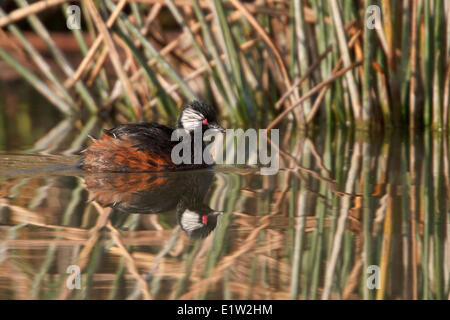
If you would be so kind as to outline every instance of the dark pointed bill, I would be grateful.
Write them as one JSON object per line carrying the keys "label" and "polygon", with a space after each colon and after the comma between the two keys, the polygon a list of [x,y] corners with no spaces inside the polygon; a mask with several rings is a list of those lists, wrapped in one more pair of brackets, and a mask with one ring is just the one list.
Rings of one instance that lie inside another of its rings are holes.
{"label": "dark pointed bill", "polygon": [[211,123],[213,124],[209,124],[208,129],[216,130],[220,132],[224,133],[227,131],[217,123]]}

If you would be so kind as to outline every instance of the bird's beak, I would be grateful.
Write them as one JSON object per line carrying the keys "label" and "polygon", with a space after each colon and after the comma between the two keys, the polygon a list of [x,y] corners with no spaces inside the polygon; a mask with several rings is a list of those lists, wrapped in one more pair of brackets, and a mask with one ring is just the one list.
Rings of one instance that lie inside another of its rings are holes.
{"label": "bird's beak", "polygon": [[227,131],[217,123],[212,123],[214,124],[210,124],[208,128],[214,130],[216,130],[220,132],[224,133]]}
{"label": "bird's beak", "polygon": [[223,211],[217,211],[215,212],[214,212],[211,214],[215,216],[222,215],[225,213]]}

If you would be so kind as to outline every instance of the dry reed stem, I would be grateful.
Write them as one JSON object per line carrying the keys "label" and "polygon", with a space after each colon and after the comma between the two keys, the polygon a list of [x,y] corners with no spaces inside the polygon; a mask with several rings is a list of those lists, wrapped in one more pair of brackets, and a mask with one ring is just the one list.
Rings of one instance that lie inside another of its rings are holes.
{"label": "dry reed stem", "polygon": [[[196,78],[200,75],[207,70],[206,66],[201,66],[183,78],[183,81],[186,82],[190,81]],[[240,45],[240,50],[245,51],[252,47],[256,44],[256,40],[252,39],[245,42]],[[169,87],[166,88],[166,93],[171,94],[180,87],[176,82]],[[144,69],[139,69],[132,77],[133,82],[144,74]],[[154,98],[150,101],[149,106],[154,106],[157,102],[157,98]],[[209,63],[212,68],[217,64],[214,60],[210,60]],[[165,47],[160,51],[162,55],[163,50],[167,48],[168,49],[167,53],[173,50],[168,48],[169,45]],[[221,54],[220,58],[225,61],[225,54]],[[156,59],[152,59],[149,63],[150,66],[152,62],[156,63]]]}
{"label": "dry reed stem", "polygon": [[[285,168],[286,172],[291,172],[295,175],[301,180],[305,178],[298,173],[297,170],[300,170],[300,172],[309,174],[312,177],[319,180],[324,182],[330,186],[330,191],[335,194],[339,196],[345,196],[343,195],[359,197],[362,194],[354,193],[348,193],[344,191],[339,191],[336,182],[331,178],[323,177],[317,172],[311,169],[306,168],[299,164],[298,158],[288,153],[281,149],[275,144],[271,141],[269,137],[266,139],[271,143],[272,147],[279,151],[281,155],[287,157],[294,168]],[[302,144],[297,144],[300,145]]]}
{"label": "dry reed stem", "polygon": [[311,154],[312,154],[316,162],[316,164],[318,167],[319,168],[326,173],[326,178],[330,180],[332,180],[332,175],[328,168],[325,167],[324,162],[322,158],[317,151],[317,150],[312,141],[310,138],[306,138],[305,140],[305,144],[306,144],[309,146]]}
{"label": "dry reed stem", "polygon": [[6,43],[10,44],[20,57],[20,58],[25,59],[27,59],[27,56],[24,49],[11,37],[1,28],[0,29],[0,37],[6,40],[3,42]]}
{"label": "dry reed stem", "polygon": [[[337,0],[330,0],[330,3],[334,24],[337,38],[339,46],[341,52],[345,67],[348,67],[352,65],[349,52],[345,34],[344,32],[344,28],[339,7]],[[356,84],[352,71],[345,74],[350,93],[350,97],[352,102],[352,107],[355,119],[361,120],[361,116],[362,108],[360,101],[358,90]]]}
{"label": "dry reed stem", "polygon": [[272,129],[276,125],[290,112],[294,109],[300,106],[303,101],[310,97],[317,92],[334,81],[354,68],[362,64],[362,61],[359,61],[347,67],[346,67],[339,71],[334,75],[333,75],[328,79],[318,84],[312,88],[304,95],[291,106],[278,115],[266,128],[268,130]]}
{"label": "dry reed stem", "polygon": [[140,31],[143,35],[147,34],[148,33],[148,29],[153,21],[157,18],[161,10],[162,6],[161,4],[156,4],[154,5],[153,5],[148,15],[145,20],[144,24]]}
{"label": "dry reed stem", "polygon": [[412,0],[412,16],[411,21],[412,25],[411,30],[411,42],[410,59],[411,77],[410,81],[409,102],[410,109],[409,118],[409,124],[411,130],[415,127],[416,101],[416,97],[415,96],[416,92],[417,70],[417,63],[416,65],[417,57],[417,43],[416,45],[417,37],[416,24],[417,4],[417,0]]}
{"label": "dry reed stem", "polygon": [[280,53],[270,38],[253,15],[248,11],[244,5],[238,0],[229,0],[233,6],[235,6],[237,10],[241,12],[242,14],[255,29],[262,38],[266,44],[271,50],[274,55],[281,70],[282,76],[286,90],[291,87],[290,79],[283,60]]}
{"label": "dry reed stem", "polygon": [[389,271],[388,267],[390,263],[391,246],[393,230],[393,220],[394,212],[393,198],[395,195],[395,188],[392,184],[388,183],[387,188],[387,207],[385,215],[384,223],[383,236],[381,245],[380,262],[380,277],[379,281],[380,283],[380,287],[376,293],[376,299],[380,300],[384,299],[385,294],[388,283],[387,284]]}
{"label": "dry reed stem", "polygon": [[[151,280],[153,275],[158,269],[160,265],[163,261],[165,257],[173,248],[176,244],[179,236],[180,227],[178,226],[172,230],[170,239],[167,240],[164,246],[156,256],[152,260],[152,266],[148,272],[142,277],[146,283]],[[133,293],[131,293],[127,299],[136,299],[138,296],[138,288],[136,288]]]}
{"label": "dry reed stem", "polygon": [[[104,34],[100,33],[95,40],[92,45],[75,72],[72,77],[66,80],[64,84],[65,87],[68,88],[72,87],[81,77],[92,60],[95,54],[103,41],[103,35]],[[121,12],[126,4],[127,4],[127,0],[121,0],[106,22],[107,28],[111,28],[115,22],[118,16]]]}
{"label": "dry reed stem", "polygon": [[[289,9],[279,8],[273,8],[275,7],[268,8],[264,6],[251,4],[252,3],[245,3],[244,5],[247,10],[253,15],[260,14],[266,14],[272,16],[278,17],[283,16],[289,16],[290,14]],[[305,21],[309,23],[316,23],[315,15],[314,11],[310,8],[305,6],[303,9],[305,17]],[[150,5],[157,5],[166,6],[165,0],[128,0],[128,2],[132,2],[145,4]],[[192,7],[192,0],[174,0],[175,5],[179,7]],[[209,2],[211,0],[205,0],[203,1],[199,1],[199,6],[203,9],[210,9]],[[224,8],[229,9],[234,8],[230,3],[224,2]],[[331,21],[329,16],[324,16],[324,23],[330,24]],[[114,0],[112,1],[116,2],[119,0]]]}
{"label": "dry reed stem", "polygon": [[[329,84],[323,88],[322,89],[319,94],[310,112],[306,121],[306,125],[310,124],[313,120],[315,115],[319,109],[320,105],[322,101],[325,96],[326,92],[330,86],[332,84]],[[331,75],[335,75],[337,71],[341,66],[342,62],[342,58],[340,58],[337,63],[337,65],[333,69]]]}
{"label": "dry reed stem", "polygon": [[[325,86],[320,92],[306,120],[306,125],[310,124],[313,120],[315,115],[319,109],[320,106],[322,101],[325,96],[326,92],[330,86],[332,84],[328,84],[330,85]],[[361,30],[358,30],[352,37],[348,43],[348,47],[351,48],[353,47],[361,33]],[[335,75],[338,70],[341,66],[343,60],[341,56],[336,65],[333,69],[331,75]]]}
{"label": "dry reed stem", "polygon": [[142,108],[140,103],[126,74],[120,61],[120,57],[115,46],[112,38],[105,23],[102,19],[93,1],[94,0],[86,0],[89,10],[99,32],[103,35],[103,39],[108,49],[110,58],[116,72],[117,72],[118,76],[121,81],[126,92],[130,103],[133,109],[135,114],[138,119],[142,119]]}
{"label": "dry reed stem", "polygon": [[[110,215],[112,211],[111,207],[106,209],[99,212],[96,225],[88,232],[91,233],[90,238],[86,241],[83,248],[78,257],[76,265],[82,270],[86,267],[89,261],[89,257],[93,249],[97,243],[100,236],[100,231],[105,227],[109,220]],[[67,299],[72,291],[67,287],[65,282],[63,281],[60,293],[57,299],[63,300]],[[100,206],[93,200],[92,204],[97,207]]]}
{"label": "dry reed stem", "polygon": [[301,77],[296,80],[295,81],[292,85],[282,96],[275,104],[275,108],[278,109],[290,95],[294,92],[297,87],[301,85],[303,81],[307,79],[320,64],[324,58],[326,58],[333,48],[332,46],[329,46],[325,51],[309,68]]}
{"label": "dry reed stem", "polygon": [[[343,238],[348,216],[351,198],[348,195],[341,198],[340,214],[338,219],[336,231],[334,235],[331,255],[327,265],[325,276],[325,281],[321,299],[326,300],[330,298],[332,286],[335,274],[335,270],[342,246]],[[345,186],[345,190],[347,193],[351,193],[354,187],[357,172],[359,170],[361,154],[361,143],[357,142],[354,149],[350,164],[350,168]]]}
{"label": "dry reed stem", "polygon": [[26,7],[17,9],[13,11],[6,16],[0,18],[0,29],[7,25],[27,17],[27,16],[38,13],[51,7],[65,2],[69,2],[69,0],[41,0],[30,5]]}
{"label": "dry reed stem", "polygon": [[447,67],[447,73],[445,77],[444,83],[443,104],[443,126],[444,130],[448,128],[449,113],[450,95],[450,65],[448,66]]}
{"label": "dry reed stem", "polygon": [[[33,216],[38,216],[41,214],[40,213],[24,208],[20,206],[10,204],[7,199],[0,198],[0,206],[4,206],[7,207],[13,212],[30,217]],[[76,228],[57,225],[54,225],[43,223],[36,221],[26,221],[26,223],[32,225],[45,228],[54,229],[59,229],[64,230],[69,232],[72,231],[78,231],[81,229]]]}
{"label": "dry reed stem", "polygon": [[[109,230],[111,230],[111,236],[114,242],[120,250],[122,257],[125,257],[126,261],[127,268],[136,280],[136,284],[145,300],[150,300],[152,298],[147,282],[139,272],[137,268],[136,263],[134,259],[128,251],[122,241],[119,231],[112,225],[109,220],[106,225]],[[104,208],[100,207],[96,210],[104,210]]]}
{"label": "dry reed stem", "polygon": [[107,47],[104,47],[100,54],[99,58],[98,58],[96,63],[88,80],[87,83],[88,86],[92,86],[93,83],[97,77],[103,66],[104,62],[105,62],[108,55],[108,51]]}
{"label": "dry reed stem", "polygon": [[360,277],[363,265],[363,259],[360,257],[355,263],[352,270],[349,275],[342,293],[342,299],[345,300],[349,299],[350,296],[354,291],[360,282]]}
{"label": "dry reed stem", "polygon": [[[16,239],[7,241],[9,247],[15,249],[28,249],[26,248],[35,249],[44,248],[53,244],[59,247],[71,247],[85,244],[88,237],[88,232],[84,229],[79,229],[74,232],[74,230],[67,230],[62,227],[60,232],[51,233],[56,237],[64,237],[67,239],[33,239],[29,240],[25,239]],[[159,245],[161,241],[165,241],[163,237],[159,238],[157,234],[156,235],[138,238],[134,237],[122,237],[122,241],[125,246],[148,246]],[[48,236],[50,233],[46,232],[43,236]],[[33,230],[34,235],[39,233]],[[81,235],[77,235],[78,232]]]}
{"label": "dry reed stem", "polygon": [[[411,183],[410,192],[410,219],[411,223],[410,232],[412,236],[411,239],[411,251],[412,273],[412,299],[417,300],[418,298],[418,292],[417,279],[418,281],[417,263],[418,259],[417,254],[417,241],[416,234],[417,204],[418,200],[416,194],[417,196],[417,188],[418,178],[420,175],[416,167],[416,147],[414,141],[414,134],[411,134],[409,139],[410,141],[409,157],[410,175],[410,185]],[[444,151],[447,144],[444,142]],[[443,162],[447,164],[449,162]]]}
{"label": "dry reed stem", "polygon": [[314,102],[313,106],[311,107],[311,111],[310,111],[306,120],[306,126],[308,126],[313,120],[315,115],[319,109],[327,91],[329,89],[330,85],[327,85],[320,91],[318,96]]}
{"label": "dry reed stem", "polygon": [[388,55],[389,51],[389,50],[385,33],[384,34],[384,29],[381,27],[376,27],[376,32],[378,36],[381,46],[382,49],[386,56]]}

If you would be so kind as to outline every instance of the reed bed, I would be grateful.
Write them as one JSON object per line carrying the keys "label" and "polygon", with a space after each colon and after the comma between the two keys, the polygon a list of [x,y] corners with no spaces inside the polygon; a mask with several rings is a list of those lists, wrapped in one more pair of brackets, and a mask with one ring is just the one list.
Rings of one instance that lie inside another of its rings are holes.
{"label": "reed bed", "polygon": [[[28,82],[43,97],[30,104],[29,91],[0,107],[0,149],[29,151],[43,155],[62,154],[66,156],[0,155],[0,298],[15,299],[126,299],[448,299],[450,295],[450,237],[448,204],[450,193],[448,134],[449,78],[449,1],[416,0],[408,1],[303,1],[291,0],[239,1],[127,0],[73,1],[57,0],[14,0],[0,4],[0,59]],[[216,170],[215,181],[205,198],[210,207],[225,211],[214,231],[206,239],[195,241],[187,237],[169,212],[156,215],[124,214],[95,203],[80,171],[40,171],[42,166],[71,166],[77,159],[70,156],[85,147],[88,134],[97,136],[103,128],[122,122],[150,120],[173,123],[181,105],[193,99],[203,99],[214,105],[231,126],[282,128],[280,152],[282,170],[275,176],[260,176],[256,170]],[[70,53],[48,24],[48,13],[65,21],[69,4],[80,5],[82,30],[65,30],[64,35],[72,45]],[[82,290],[68,290],[66,267],[72,263],[82,267]],[[379,267],[381,285],[377,291],[366,287],[370,266]],[[380,7],[381,26],[366,28],[372,13],[365,11],[371,4]],[[425,128],[424,134],[409,133],[396,127]],[[371,128],[393,128],[374,135],[364,131]],[[339,126],[365,130],[338,130]],[[7,88],[1,96],[10,97]],[[47,100],[55,109],[46,108]]]}
{"label": "reed bed", "polygon": [[[305,128],[321,122],[329,126],[356,127],[361,129],[399,127],[427,127],[438,130],[447,130],[449,125],[450,49],[450,10],[448,1],[440,0],[387,1],[372,0],[344,1],[330,0],[304,1],[296,0],[214,1],[146,0],[85,0],[77,2],[58,0],[43,0],[32,2],[25,0],[14,0],[0,4],[0,41],[10,46],[0,46],[0,57],[62,113],[68,116],[78,116],[85,111],[121,122],[158,118],[173,121],[180,106],[193,99],[202,99],[214,104],[221,114],[239,126],[279,127],[281,119]],[[66,30],[67,39],[78,44],[78,59],[73,63],[62,45],[58,46],[46,24],[49,16],[70,18],[69,4],[77,4],[81,9],[81,30]],[[24,20],[29,28],[45,45],[51,57],[45,57],[26,36]]]}
{"label": "reed bed", "polygon": [[[216,170],[214,183],[204,199],[210,207],[225,211],[215,230],[203,240],[192,240],[179,228],[172,213],[146,214],[125,214],[91,201],[92,197],[80,172],[14,172],[12,162],[1,172],[0,197],[0,297],[10,299],[100,299],[336,299],[448,299],[450,291],[449,193],[449,161],[448,136],[427,129],[425,136],[409,135],[396,132],[374,139],[365,133],[329,129],[325,135],[309,137],[293,131],[281,154],[282,170],[275,176],[261,176],[254,170]],[[82,290],[69,290],[65,285],[68,275],[66,269],[71,263],[81,267]],[[379,268],[379,290],[371,289],[366,285],[373,265]],[[42,165],[35,159],[28,160],[37,166],[59,162],[52,157],[42,156]],[[28,155],[16,160],[22,166]]]}

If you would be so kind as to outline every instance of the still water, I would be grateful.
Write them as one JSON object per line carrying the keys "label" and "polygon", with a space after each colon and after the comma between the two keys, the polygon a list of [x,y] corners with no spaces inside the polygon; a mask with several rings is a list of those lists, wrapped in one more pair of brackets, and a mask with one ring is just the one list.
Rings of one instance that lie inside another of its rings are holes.
{"label": "still water", "polygon": [[43,129],[32,123],[39,118],[29,118],[29,135],[23,138],[12,129],[2,131],[4,140],[0,160],[0,299],[384,299],[448,299],[450,266],[449,163],[448,137],[430,132],[414,134],[395,132],[374,135],[342,131],[317,131],[309,136],[286,129],[281,136],[280,169],[276,175],[262,176],[256,167],[217,166],[212,169],[168,174],[91,174],[74,169],[77,153],[85,147],[87,134],[98,135],[103,125],[95,119],[83,122],[66,120],[41,121],[52,128]]}

